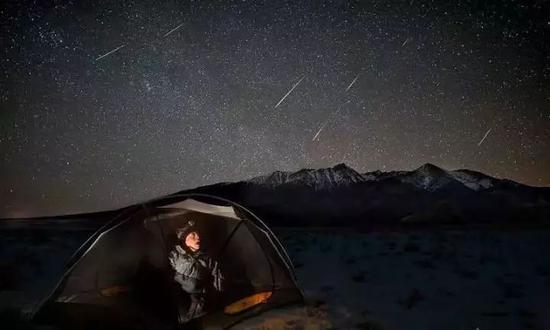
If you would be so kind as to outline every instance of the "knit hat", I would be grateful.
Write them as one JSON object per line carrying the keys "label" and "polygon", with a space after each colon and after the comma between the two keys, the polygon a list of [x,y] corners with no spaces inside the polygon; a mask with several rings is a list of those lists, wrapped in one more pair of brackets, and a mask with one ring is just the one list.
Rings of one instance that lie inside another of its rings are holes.
{"label": "knit hat", "polygon": [[193,220],[189,220],[185,226],[177,229],[176,231],[176,235],[179,240],[180,238],[180,240],[186,237],[188,233],[192,232],[196,228],[195,225],[195,221]]}

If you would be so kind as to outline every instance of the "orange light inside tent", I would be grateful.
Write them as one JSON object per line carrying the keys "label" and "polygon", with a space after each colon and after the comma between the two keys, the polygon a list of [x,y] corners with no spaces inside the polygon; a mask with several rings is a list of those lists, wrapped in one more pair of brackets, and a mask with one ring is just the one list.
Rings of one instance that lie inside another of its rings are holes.
{"label": "orange light inside tent", "polygon": [[113,286],[106,288],[100,290],[102,296],[108,297],[112,297],[120,294],[123,293],[130,291],[130,288],[126,286],[118,285],[114,285],[116,286]]}
{"label": "orange light inside tent", "polygon": [[272,296],[272,291],[263,292],[252,295],[239,300],[229,305],[224,308],[224,312],[227,314],[235,314],[244,311],[253,307],[259,304],[264,303]]}

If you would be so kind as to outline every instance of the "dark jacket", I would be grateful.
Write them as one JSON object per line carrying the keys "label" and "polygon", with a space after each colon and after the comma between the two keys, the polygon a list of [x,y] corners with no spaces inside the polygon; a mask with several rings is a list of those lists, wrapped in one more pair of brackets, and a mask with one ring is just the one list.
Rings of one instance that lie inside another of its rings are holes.
{"label": "dark jacket", "polygon": [[191,294],[205,294],[212,290],[219,292],[223,291],[222,285],[223,283],[223,277],[218,263],[206,254],[201,251],[191,252],[183,248],[177,244],[174,249],[170,252],[169,260],[171,265],[175,271],[174,280],[179,283],[184,291]]}

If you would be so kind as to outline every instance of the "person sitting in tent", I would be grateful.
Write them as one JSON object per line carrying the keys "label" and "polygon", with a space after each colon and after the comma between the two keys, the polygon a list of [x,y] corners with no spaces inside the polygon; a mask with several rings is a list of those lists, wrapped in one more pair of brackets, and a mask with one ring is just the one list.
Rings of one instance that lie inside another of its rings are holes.
{"label": "person sitting in tent", "polygon": [[183,321],[187,321],[205,314],[208,308],[219,293],[223,291],[222,284],[224,278],[221,272],[218,262],[206,254],[201,248],[201,239],[199,233],[195,227],[195,221],[189,221],[186,226],[177,230],[176,234],[181,243],[176,245],[170,253],[169,258],[170,263],[175,272],[174,279],[190,297],[191,301],[187,315],[183,316]]}

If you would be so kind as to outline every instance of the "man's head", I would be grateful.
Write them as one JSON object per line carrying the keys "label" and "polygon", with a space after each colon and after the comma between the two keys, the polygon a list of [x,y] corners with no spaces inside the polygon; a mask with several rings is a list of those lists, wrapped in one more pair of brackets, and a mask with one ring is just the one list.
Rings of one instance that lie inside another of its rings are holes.
{"label": "man's head", "polygon": [[180,228],[175,232],[179,240],[189,249],[194,252],[200,250],[200,236],[198,231],[195,225],[195,221],[191,220],[190,219],[184,227]]}
{"label": "man's head", "polygon": [[190,231],[185,237],[184,243],[190,250],[194,252],[199,250],[200,248],[200,236],[198,232],[196,231]]}

